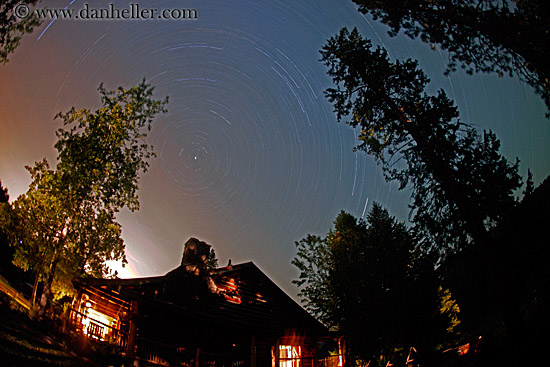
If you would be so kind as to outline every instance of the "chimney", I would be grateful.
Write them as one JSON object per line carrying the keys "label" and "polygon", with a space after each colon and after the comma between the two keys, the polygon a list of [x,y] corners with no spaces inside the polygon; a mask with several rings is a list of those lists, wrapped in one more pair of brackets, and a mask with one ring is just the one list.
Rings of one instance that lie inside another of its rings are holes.
{"label": "chimney", "polygon": [[198,276],[201,272],[205,272],[208,256],[210,252],[211,246],[206,243],[195,238],[191,238],[184,244],[184,251],[181,264],[189,273],[193,273]]}

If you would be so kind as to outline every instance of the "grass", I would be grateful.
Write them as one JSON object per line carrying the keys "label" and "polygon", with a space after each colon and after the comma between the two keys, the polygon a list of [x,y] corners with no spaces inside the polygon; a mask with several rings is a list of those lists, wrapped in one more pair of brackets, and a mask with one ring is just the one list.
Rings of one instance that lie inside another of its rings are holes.
{"label": "grass", "polygon": [[65,343],[61,337],[54,332],[43,325],[30,320],[27,315],[8,306],[6,298],[3,297],[0,301],[0,358],[2,366],[8,367],[23,366],[87,366],[92,367],[101,365],[93,362],[89,359],[81,356],[74,351]]}

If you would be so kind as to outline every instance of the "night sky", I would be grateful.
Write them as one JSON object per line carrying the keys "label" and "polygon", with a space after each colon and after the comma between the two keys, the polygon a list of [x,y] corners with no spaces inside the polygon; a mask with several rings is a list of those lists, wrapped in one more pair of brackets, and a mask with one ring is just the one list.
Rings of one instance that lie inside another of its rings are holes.
{"label": "night sky", "polygon": [[[327,39],[344,27],[358,27],[362,34],[387,48],[392,58],[416,58],[431,79],[430,90],[444,89],[460,108],[462,120],[482,129],[491,128],[502,141],[502,152],[511,160],[519,157],[523,176],[530,167],[537,185],[550,173],[550,121],[544,118],[544,105],[529,87],[513,79],[486,75],[465,76],[459,72],[445,78],[446,54],[403,36],[389,38],[386,27],[357,12],[351,1],[204,0],[200,1],[141,1],[142,8],[195,8],[200,16],[194,20],[112,20],[108,21],[48,20],[24,40],[5,66],[0,66],[0,179],[13,200],[26,190],[31,178],[24,167],[45,157],[55,166],[55,130],[61,125],[53,116],[72,107],[100,108],[97,88],[102,81],[108,89],[138,84],[144,77],[155,86],[156,97],[169,96],[168,114],[158,117],[148,139],[158,156],[140,182],[141,211],[122,211],[116,216],[122,225],[129,264],[121,273],[122,277],[162,275],[180,264],[184,241],[193,236],[212,244],[223,267],[230,258],[233,264],[252,260],[292,297],[298,292],[290,282],[299,274],[290,263],[295,254],[295,243],[308,233],[325,234],[342,208],[361,218],[375,201],[380,203],[401,220],[407,220],[408,192],[397,192],[397,185],[384,183],[380,168],[362,152],[353,153],[356,133],[344,123],[338,123],[322,91],[331,86],[318,52]],[[83,1],[44,1],[38,6],[82,8]],[[116,1],[117,8],[129,8],[130,2]],[[108,7],[108,2],[93,1],[93,7]]]}

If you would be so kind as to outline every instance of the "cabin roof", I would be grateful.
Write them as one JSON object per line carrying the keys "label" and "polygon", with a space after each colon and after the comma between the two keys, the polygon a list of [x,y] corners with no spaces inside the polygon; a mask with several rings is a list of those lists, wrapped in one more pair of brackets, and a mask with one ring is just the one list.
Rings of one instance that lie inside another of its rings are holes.
{"label": "cabin roof", "polygon": [[288,328],[307,330],[316,334],[327,334],[327,329],[282,290],[252,262],[238,264],[214,269],[209,273],[210,285],[215,284],[209,288],[204,279],[185,272],[185,264],[181,265],[163,276],[123,279],[75,278],[73,282],[76,288],[81,290],[92,289],[100,290],[104,293],[127,301],[136,300],[143,305],[154,318],[156,314],[167,312],[171,314],[204,320],[213,323],[219,322],[239,328],[255,328],[265,330],[283,329]]}
{"label": "cabin roof", "polygon": [[100,278],[74,278],[73,283],[76,287],[91,286],[137,286],[147,284],[156,284],[164,282],[165,276],[155,276],[153,277],[129,278],[125,279],[117,278],[110,279]]}

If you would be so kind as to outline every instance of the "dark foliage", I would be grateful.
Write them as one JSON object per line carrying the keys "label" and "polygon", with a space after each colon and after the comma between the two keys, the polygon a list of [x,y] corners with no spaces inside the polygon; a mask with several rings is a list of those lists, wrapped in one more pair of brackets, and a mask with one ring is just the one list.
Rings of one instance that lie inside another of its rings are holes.
{"label": "dark foliage", "polygon": [[0,203],[8,203],[9,199],[8,189],[3,187],[1,181],[0,182]]}
{"label": "dark foliage", "polygon": [[20,41],[24,34],[33,32],[34,27],[39,26],[41,22],[31,11],[26,18],[19,18],[14,14],[19,5],[20,14],[25,14],[26,9],[31,9],[27,7],[35,4],[40,0],[5,0],[0,3],[0,63],[4,64],[9,61],[8,56],[19,46]]}
{"label": "dark foliage", "polygon": [[347,213],[341,211],[334,223],[334,228],[324,238],[309,236],[297,243],[298,253],[293,263],[300,271],[300,278],[293,282],[302,288],[300,295],[304,300],[307,308],[318,316],[328,325],[344,334],[348,342],[350,355],[363,361],[376,360],[382,356],[387,360],[399,358],[413,345],[424,350],[434,350],[435,344],[444,341],[447,328],[452,329],[451,320],[458,310],[452,307],[453,301],[447,299],[449,307],[442,312],[440,282],[433,269],[433,260],[419,255],[414,237],[403,224],[390,217],[387,211],[375,204],[369,213],[366,222],[359,220]]}
{"label": "dark foliage", "polygon": [[442,268],[447,283],[459,301],[466,329],[488,336],[486,345],[491,352],[486,365],[527,365],[543,358],[542,354],[546,349],[547,331],[550,326],[550,318],[547,311],[550,307],[550,273],[548,265],[550,261],[550,239],[547,234],[550,223],[550,218],[547,214],[550,209],[550,179],[547,178],[541,185],[525,196],[521,203],[504,217],[500,223],[491,233],[495,246],[491,248],[478,246],[461,251],[448,259]]}
{"label": "dark foliage", "polygon": [[11,207],[9,204],[9,198],[8,189],[2,186],[1,180],[0,183],[0,274],[4,277],[13,285],[26,296],[29,297],[32,291],[28,285],[30,282],[32,285],[32,274],[25,272],[11,263],[14,260],[15,248],[9,245],[8,239],[3,229],[6,223],[13,220]]}
{"label": "dark foliage", "polygon": [[427,95],[424,90],[429,80],[413,60],[390,62],[385,49],[373,48],[370,41],[361,37],[355,28],[351,33],[342,28],[340,34],[330,39],[320,52],[336,87],[326,90],[327,98],[333,103],[339,120],[349,116],[348,124],[360,129],[360,144],[357,148],[373,156],[382,167],[388,181],[397,180],[403,188],[410,184],[412,191],[411,218],[426,247],[435,246],[443,252],[450,253],[475,242],[486,242],[489,230],[515,205],[514,191],[521,186],[521,179],[517,172],[518,163],[511,165],[498,152],[500,144],[495,135],[489,131],[480,135],[472,128],[459,121],[457,108],[442,90],[435,96]]}
{"label": "dark foliage", "polygon": [[542,98],[550,111],[550,65],[547,61],[550,57],[550,2],[542,0],[402,0],[354,0],[362,13],[369,13],[389,26],[391,35],[395,35],[401,30],[411,38],[419,38],[435,47],[436,45],[449,52],[449,62],[447,72],[454,71],[459,66],[469,73],[478,72],[496,73],[501,76],[516,74],[522,80],[532,86]]}

